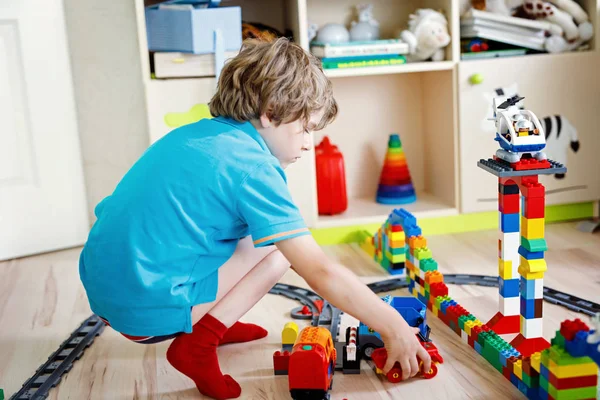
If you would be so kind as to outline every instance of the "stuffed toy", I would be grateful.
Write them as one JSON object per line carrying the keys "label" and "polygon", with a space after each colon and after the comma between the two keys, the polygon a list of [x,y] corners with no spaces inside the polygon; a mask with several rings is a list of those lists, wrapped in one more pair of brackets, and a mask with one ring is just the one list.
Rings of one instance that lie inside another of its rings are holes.
{"label": "stuffed toy", "polygon": [[556,28],[546,40],[545,49],[551,53],[556,53],[574,50],[593,37],[593,27],[589,20],[588,14],[584,11],[580,5],[573,0],[484,0],[485,6],[481,5],[482,0],[460,0],[460,11],[461,15],[471,8],[482,9],[497,14],[545,21],[553,24]]}
{"label": "stuffed toy", "polygon": [[447,21],[443,14],[432,9],[418,9],[415,13],[410,15],[408,25],[408,30],[403,30],[398,37],[409,45],[409,53],[407,56],[407,61],[412,62],[429,60],[436,61],[440,61],[444,59],[444,49],[450,42],[450,36],[448,32]]}

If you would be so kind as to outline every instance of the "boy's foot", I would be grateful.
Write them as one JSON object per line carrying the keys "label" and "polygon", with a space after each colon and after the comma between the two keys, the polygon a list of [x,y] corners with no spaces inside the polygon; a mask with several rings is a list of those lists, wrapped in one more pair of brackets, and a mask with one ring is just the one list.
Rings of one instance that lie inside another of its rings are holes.
{"label": "boy's foot", "polygon": [[220,321],[207,313],[199,322],[194,325],[192,333],[179,335],[171,344],[167,352],[167,359],[173,367],[194,381],[200,393],[218,400],[230,399],[239,397],[241,393],[241,386],[229,375],[223,375],[220,369],[217,356],[217,347],[227,329]]}
{"label": "boy's foot", "polygon": [[263,338],[268,335],[268,331],[261,327],[257,325],[248,323],[237,322],[227,330],[219,344],[238,343],[247,342]]}

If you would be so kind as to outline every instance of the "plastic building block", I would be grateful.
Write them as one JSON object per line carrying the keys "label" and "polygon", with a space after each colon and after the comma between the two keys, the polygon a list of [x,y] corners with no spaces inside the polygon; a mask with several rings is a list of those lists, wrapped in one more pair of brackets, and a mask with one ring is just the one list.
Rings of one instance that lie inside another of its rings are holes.
{"label": "plastic building block", "polygon": [[548,160],[551,167],[549,168],[530,170],[514,170],[510,164],[500,160],[495,160],[490,158],[489,160],[482,159],[476,164],[481,168],[498,177],[528,176],[534,174],[540,174],[549,175],[553,174],[566,173],[566,167],[560,163],[552,160]]}
{"label": "plastic building block", "polygon": [[288,350],[282,352],[277,350],[273,355],[274,375],[288,375],[289,363],[290,354]]}
{"label": "plastic building block", "polygon": [[520,315],[504,315],[498,311],[486,325],[490,327],[495,332],[498,334],[507,334],[518,333],[520,330]]}
{"label": "plastic building block", "polygon": [[298,334],[298,325],[293,322],[289,322],[284,325],[282,332],[282,346],[284,350],[291,350],[297,338]]}

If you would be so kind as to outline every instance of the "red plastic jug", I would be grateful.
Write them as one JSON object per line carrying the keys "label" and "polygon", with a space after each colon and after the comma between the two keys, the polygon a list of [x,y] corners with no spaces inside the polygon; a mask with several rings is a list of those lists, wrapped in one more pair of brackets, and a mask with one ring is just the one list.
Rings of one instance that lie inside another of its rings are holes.
{"label": "red plastic jug", "polygon": [[336,146],[331,144],[329,139],[326,135],[319,145],[315,147],[316,157],[317,189],[318,205],[318,211],[320,215],[332,215],[344,212],[347,208],[348,204],[345,177],[345,170],[343,156]]}

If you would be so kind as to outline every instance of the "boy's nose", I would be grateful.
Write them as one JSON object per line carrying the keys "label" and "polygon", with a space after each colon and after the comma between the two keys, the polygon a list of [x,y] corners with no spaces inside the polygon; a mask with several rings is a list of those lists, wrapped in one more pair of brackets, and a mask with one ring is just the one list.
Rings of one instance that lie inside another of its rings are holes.
{"label": "boy's nose", "polygon": [[304,139],[303,145],[302,149],[305,151],[309,151],[312,148],[313,144],[312,139],[312,135],[306,135],[306,137]]}

